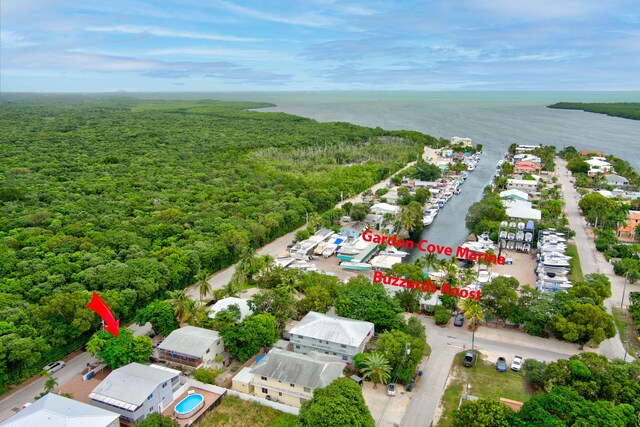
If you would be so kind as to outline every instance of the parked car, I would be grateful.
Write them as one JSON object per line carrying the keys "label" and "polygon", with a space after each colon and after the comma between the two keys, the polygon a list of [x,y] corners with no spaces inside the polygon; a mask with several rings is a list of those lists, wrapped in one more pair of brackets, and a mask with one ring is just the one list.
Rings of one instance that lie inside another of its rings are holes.
{"label": "parked car", "polygon": [[395,396],[396,394],[396,388],[395,384],[391,383],[389,383],[387,389],[387,395],[390,396]]}
{"label": "parked car", "polygon": [[503,357],[499,357],[497,360],[496,364],[496,368],[498,372],[506,372],[507,368],[506,359]]}
{"label": "parked car", "polygon": [[520,371],[522,367],[523,362],[523,358],[519,356],[515,355],[511,365],[511,369],[515,371]]}
{"label": "parked car", "polygon": [[464,321],[464,317],[462,314],[458,314],[455,319],[454,324],[454,326],[461,327],[463,326]]}
{"label": "parked car", "polygon": [[466,367],[470,367],[474,365],[476,356],[475,352],[469,351],[464,355],[463,365]]}
{"label": "parked car", "polygon": [[58,371],[64,367],[66,365],[64,361],[57,361],[49,364],[44,367],[43,370],[49,373],[53,373]]}

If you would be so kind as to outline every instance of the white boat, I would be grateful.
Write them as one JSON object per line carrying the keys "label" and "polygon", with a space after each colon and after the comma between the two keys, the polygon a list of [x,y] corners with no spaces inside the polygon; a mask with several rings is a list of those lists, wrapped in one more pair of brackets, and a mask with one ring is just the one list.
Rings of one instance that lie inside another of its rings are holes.
{"label": "white boat", "polygon": [[353,262],[348,261],[344,261],[340,263],[340,265],[343,269],[348,270],[367,271],[372,269],[371,265],[367,263]]}
{"label": "white boat", "polygon": [[409,255],[409,253],[404,251],[400,251],[394,247],[390,246],[386,248],[388,249],[379,252],[379,255],[386,256],[404,257]]}
{"label": "white boat", "polygon": [[459,195],[461,191],[459,188],[457,188],[454,190],[454,194],[456,195]]}
{"label": "white boat", "polygon": [[518,230],[524,230],[525,225],[524,222],[518,222],[517,225]]}
{"label": "white boat", "polygon": [[423,216],[423,226],[427,226],[430,225],[433,221],[434,217],[432,216],[427,215]]}
{"label": "white boat", "polygon": [[475,169],[475,165],[471,164],[468,164],[467,169],[469,171],[473,171]]}
{"label": "white boat", "polygon": [[514,240],[515,238],[515,233],[511,232],[509,232],[507,238],[510,240]]}
{"label": "white boat", "polygon": [[516,234],[516,240],[520,240],[520,241],[524,240],[524,232],[521,230],[519,230]]}
{"label": "white boat", "polygon": [[532,240],[533,234],[530,232],[526,232],[524,238],[525,241],[527,242],[531,242]]}
{"label": "white boat", "polygon": [[508,233],[506,230],[502,230],[500,233],[499,237],[502,239],[506,239],[508,234]]}

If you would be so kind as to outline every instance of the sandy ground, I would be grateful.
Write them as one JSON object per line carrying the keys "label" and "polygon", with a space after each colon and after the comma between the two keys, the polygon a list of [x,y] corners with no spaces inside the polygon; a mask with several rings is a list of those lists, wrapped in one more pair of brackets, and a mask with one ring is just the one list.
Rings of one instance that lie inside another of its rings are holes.
{"label": "sandy ground", "polygon": [[508,251],[502,250],[502,256],[512,258],[513,263],[508,265],[492,265],[491,272],[503,275],[508,275],[514,277],[520,282],[521,286],[529,285],[535,288],[536,280],[536,275],[534,271],[536,264],[535,251],[528,254],[515,251]]}

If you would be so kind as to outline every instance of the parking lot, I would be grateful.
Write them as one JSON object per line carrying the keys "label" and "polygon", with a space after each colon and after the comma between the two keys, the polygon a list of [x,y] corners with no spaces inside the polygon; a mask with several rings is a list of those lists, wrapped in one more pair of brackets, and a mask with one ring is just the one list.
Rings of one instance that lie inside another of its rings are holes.
{"label": "parking lot", "polygon": [[363,385],[363,396],[377,427],[388,426],[398,426],[402,420],[411,398],[412,393],[406,392],[402,385],[396,385],[396,396],[387,396],[387,386],[382,384],[378,385],[377,389],[373,389],[373,383],[366,381]]}

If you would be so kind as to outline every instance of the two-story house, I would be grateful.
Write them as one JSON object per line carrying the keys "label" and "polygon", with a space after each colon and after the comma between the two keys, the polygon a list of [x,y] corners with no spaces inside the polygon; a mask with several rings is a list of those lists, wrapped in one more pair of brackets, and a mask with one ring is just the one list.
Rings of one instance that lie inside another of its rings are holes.
{"label": "two-story house", "polygon": [[120,427],[119,414],[112,411],[99,408],[71,399],[52,393],[47,394],[25,408],[18,412],[0,425],[4,427],[75,426],[82,427]]}
{"label": "two-story house", "polygon": [[180,387],[179,372],[165,367],[144,365],[137,363],[130,363],[111,372],[89,395],[91,405],[111,411],[120,415],[121,425],[131,425],[145,418],[150,414],[156,412],[160,413],[173,402],[173,393]]}
{"label": "two-story house", "polygon": [[329,356],[315,352],[304,354],[295,353],[273,348],[251,371],[253,391],[256,396],[279,402],[299,408],[303,402],[312,398],[314,389],[327,386],[334,380],[341,377],[346,363],[336,356]]}
{"label": "two-story house", "polygon": [[354,355],[364,351],[365,344],[370,340],[374,333],[374,323],[329,315],[311,311],[289,331],[294,352],[304,354],[315,351],[329,355],[339,356],[343,361],[351,362]]}
{"label": "two-story house", "polygon": [[210,366],[214,363],[216,356],[222,354],[224,350],[224,345],[223,340],[217,331],[191,326],[186,326],[175,330],[168,335],[157,348],[159,358],[168,362],[191,368],[196,369],[202,366]]}

